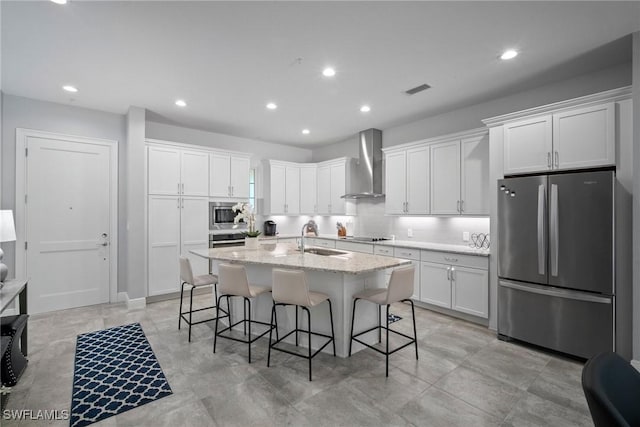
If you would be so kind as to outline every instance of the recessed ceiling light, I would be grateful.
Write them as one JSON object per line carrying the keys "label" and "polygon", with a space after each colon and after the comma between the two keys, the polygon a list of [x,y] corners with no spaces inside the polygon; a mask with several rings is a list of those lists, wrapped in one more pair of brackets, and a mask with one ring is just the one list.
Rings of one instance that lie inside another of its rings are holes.
{"label": "recessed ceiling light", "polygon": [[302,135],[303,134],[307,135],[310,134],[310,130],[308,129],[303,129],[302,131]]}
{"label": "recessed ceiling light", "polygon": [[370,111],[371,110],[370,106],[366,105],[364,105],[360,107],[360,111],[365,113]]}
{"label": "recessed ceiling light", "polygon": [[54,3],[62,5],[67,3],[67,0],[50,0]]}
{"label": "recessed ceiling light", "polygon": [[331,77],[335,76],[336,73],[334,69],[330,67],[328,67],[324,69],[322,73],[325,77]]}
{"label": "recessed ceiling light", "polygon": [[75,87],[70,85],[66,85],[62,87],[63,89],[63,90],[74,93],[78,92],[78,89]]}
{"label": "recessed ceiling light", "polygon": [[503,60],[507,60],[515,58],[518,54],[519,53],[515,50],[511,49],[504,51],[500,57]]}
{"label": "recessed ceiling light", "polygon": [[275,103],[271,102],[266,105],[267,110],[268,109],[273,110],[277,109],[277,105]]}
{"label": "recessed ceiling light", "polygon": [[183,100],[179,99],[175,101],[175,105],[181,107],[186,107],[187,103]]}

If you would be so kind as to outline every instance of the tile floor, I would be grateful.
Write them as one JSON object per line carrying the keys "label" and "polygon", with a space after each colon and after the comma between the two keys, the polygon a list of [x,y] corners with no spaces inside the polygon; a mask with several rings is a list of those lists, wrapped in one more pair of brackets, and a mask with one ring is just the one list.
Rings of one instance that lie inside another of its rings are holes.
{"label": "tile floor", "polygon": [[[322,354],[314,359],[314,381],[307,381],[307,361],[279,352],[272,353],[272,367],[266,368],[266,338],[256,341],[252,364],[246,363],[246,345],[219,339],[216,355],[212,353],[212,323],[194,326],[192,342],[187,343],[187,329],[177,330],[178,299],[149,304],[144,310],[129,311],[122,305],[103,305],[32,316],[29,322],[29,366],[11,394],[6,409],[70,409],[76,335],[126,323],[140,322],[173,390],[173,395],[97,423],[102,426],[439,426],[593,426],[580,383],[582,364],[518,345],[497,340],[495,333],[484,328],[423,309],[416,309],[420,359],[416,362],[413,346],[402,350],[391,357],[389,378],[384,377],[384,358],[372,350],[363,350],[347,360]],[[394,327],[410,332],[410,308],[402,304],[392,306],[392,312],[403,317]],[[4,426],[68,425],[68,421],[3,421]],[[195,298],[202,304],[208,302],[210,295]]]}

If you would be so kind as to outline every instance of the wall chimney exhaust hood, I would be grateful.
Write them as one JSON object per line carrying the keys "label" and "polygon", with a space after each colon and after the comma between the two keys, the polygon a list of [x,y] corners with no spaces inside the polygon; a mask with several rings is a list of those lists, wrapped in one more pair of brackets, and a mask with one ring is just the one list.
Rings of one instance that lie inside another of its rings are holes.
{"label": "wall chimney exhaust hood", "polygon": [[350,182],[350,188],[347,189],[347,193],[340,198],[348,199],[381,198],[385,196],[382,192],[382,131],[372,128],[359,133],[359,159],[356,165],[354,173]]}

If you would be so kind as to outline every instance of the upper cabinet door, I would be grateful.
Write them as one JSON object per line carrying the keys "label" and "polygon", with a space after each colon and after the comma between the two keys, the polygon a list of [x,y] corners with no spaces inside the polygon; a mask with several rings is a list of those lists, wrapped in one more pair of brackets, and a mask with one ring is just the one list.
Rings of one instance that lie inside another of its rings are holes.
{"label": "upper cabinet door", "polygon": [[249,185],[250,163],[250,159],[242,157],[230,157],[230,175],[231,197],[238,198],[248,199],[249,195]]}
{"label": "upper cabinet door", "polygon": [[461,213],[472,215],[489,215],[489,134],[481,136],[472,138],[464,139],[461,142]]}
{"label": "upper cabinet door", "polygon": [[270,214],[286,214],[286,170],[285,166],[272,164],[270,167]]}
{"label": "upper cabinet door", "polygon": [[406,192],[406,151],[401,151],[386,154],[385,159],[385,210],[387,214],[404,214],[407,199]]}
{"label": "upper cabinet door", "polygon": [[285,194],[286,214],[300,214],[300,168],[293,166],[286,166],[285,177],[286,181],[285,186]]}
{"label": "upper cabinet door", "polygon": [[148,193],[160,195],[177,195],[181,193],[180,164],[180,150],[173,148],[158,146],[148,146]]}
{"label": "upper cabinet door", "polygon": [[300,167],[300,214],[315,214],[317,211],[316,207],[317,203],[317,167]]}
{"label": "upper cabinet door", "polygon": [[430,151],[429,147],[414,148],[406,151],[406,185],[407,203],[405,209],[408,214],[429,214],[430,184],[429,167]]}
{"label": "upper cabinet door", "polygon": [[322,214],[326,214],[330,213],[331,195],[331,166],[324,166],[318,167],[317,174],[317,213]]}
{"label": "upper cabinet door", "polygon": [[615,165],[615,107],[614,102],[602,105],[593,106],[575,110],[554,114],[553,119],[554,169],[571,169],[610,165]]}
{"label": "upper cabinet door", "polygon": [[460,202],[460,141],[451,141],[430,145],[431,195],[431,214],[459,214]]}
{"label": "upper cabinet door", "polygon": [[331,192],[330,213],[335,214],[346,214],[346,202],[344,198],[340,198],[346,193],[346,166],[345,162],[340,164],[332,165],[330,174],[331,176]]}
{"label": "upper cabinet door", "polygon": [[504,124],[504,171],[505,175],[512,174],[517,174],[550,170],[552,167],[552,115],[546,115],[510,123]]}
{"label": "upper cabinet door", "polygon": [[231,193],[231,185],[230,178],[231,174],[230,165],[230,156],[218,153],[210,153],[210,197],[230,197]]}
{"label": "upper cabinet door", "polygon": [[189,151],[183,151],[181,154],[181,193],[184,195],[209,197],[209,154],[205,152]]}

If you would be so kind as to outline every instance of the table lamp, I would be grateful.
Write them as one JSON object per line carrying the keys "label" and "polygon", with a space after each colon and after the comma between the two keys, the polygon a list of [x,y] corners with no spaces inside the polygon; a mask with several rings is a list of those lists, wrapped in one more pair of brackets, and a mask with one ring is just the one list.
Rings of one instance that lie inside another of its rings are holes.
{"label": "table lamp", "polygon": [[[0,242],[5,242],[16,241],[16,234],[14,225],[13,212],[10,210],[0,210]],[[0,247],[0,286],[4,281],[8,273],[8,269],[6,265],[2,261],[4,254],[3,250]]]}

